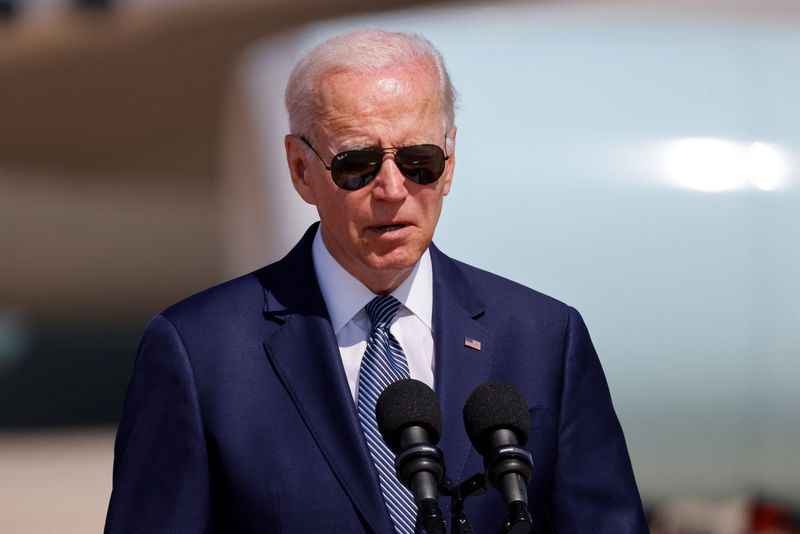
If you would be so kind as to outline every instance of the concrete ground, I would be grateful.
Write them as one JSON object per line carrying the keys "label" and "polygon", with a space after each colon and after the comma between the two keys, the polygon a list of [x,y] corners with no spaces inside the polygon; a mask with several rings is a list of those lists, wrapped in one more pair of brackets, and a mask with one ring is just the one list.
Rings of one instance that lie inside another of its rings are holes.
{"label": "concrete ground", "polygon": [[114,429],[90,429],[86,430],[40,431],[29,433],[0,433],[0,531],[15,534],[82,534],[102,532],[106,509],[111,489]]}

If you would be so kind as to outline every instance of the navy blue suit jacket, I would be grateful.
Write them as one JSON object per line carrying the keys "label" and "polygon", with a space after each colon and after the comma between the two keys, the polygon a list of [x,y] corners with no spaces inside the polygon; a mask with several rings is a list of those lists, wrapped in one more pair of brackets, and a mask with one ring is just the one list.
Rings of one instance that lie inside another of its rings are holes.
{"label": "navy blue suit jacket", "polygon": [[[310,252],[315,225],[285,258],[258,271],[204,291],[167,309],[149,323],[141,343],[116,440],[113,488],[106,525],[106,533],[138,533],[393,532],[374,468],[364,441],[327,312],[315,275]],[[648,533],[620,425],[614,412],[603,372],[581,317],[574,309],[532,290],[451,259],[431,245],[434,285],[435,389],[443,407],[444,425],[441,441],[448,477],[457,481],[482,471],[482,459],[471,447],[463,426],[462,411],[466,398],[476,386],[491,379],[511,383],[522,392],[530,408],[532,429],[528,445],[536,465],[528,490],[535,532],[617,534]],[[477,534],[498,532],[507,515],[498,492],[468,499],[466,510]],[[481,341],[480,352],[464,345],[465,336]],[[447,499],[441,498],[447,516]]]}

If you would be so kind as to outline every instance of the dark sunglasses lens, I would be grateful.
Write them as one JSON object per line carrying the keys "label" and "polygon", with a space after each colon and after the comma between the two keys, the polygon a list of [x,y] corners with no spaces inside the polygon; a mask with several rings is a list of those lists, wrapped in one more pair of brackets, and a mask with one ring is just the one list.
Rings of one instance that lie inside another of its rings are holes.
{"label": "dark sunglasses lens", "polygon": [[380,169],[382,158],[382,153],[377,150],[353,150],[340,153],[336,155],[331,163],[331,174],[334,181],[340,188],[347,190],[356,190],[365,186],[374,179]]}
{"label": "dark sunglasses lens", "polygon": [[399,149],[395,157],[395,161],[402,174],[411,180],[418,184],[424,185],[432,183],[439,179],[443,172],[445,167],[445,154],[438,145],[424,144]]}
{"label": "dark sunglasses lens", "polygon": [[[351,150],[336,155],[331,163],[331,174],[336,185],[345,190],[357,190],[367,185],[373,180],[380,170],[383,158],[383,150]],[[403,175],[418,184],[424,185],[432,183],[439,179],[444,170],[446,158],[443,151],[438,145],[424,144],[408,147],[400,148],[395,155],[395,163]]]}

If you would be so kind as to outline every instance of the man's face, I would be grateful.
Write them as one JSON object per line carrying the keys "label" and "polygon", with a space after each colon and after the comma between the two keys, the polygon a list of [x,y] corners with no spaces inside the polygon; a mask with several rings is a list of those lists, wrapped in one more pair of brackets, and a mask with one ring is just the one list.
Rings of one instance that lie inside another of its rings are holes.
{"label": "man's face", "polygon": [[404,177],[397,168],[390,153],[385,154],[379,175],[366,186],[354,191],[343,190],[335,184],[319,159],[306,151],[298,138],[288,135],[286,143],[287,155],[295,187],[305,201],[316,206],[321,220],[322,237],[329,251],[342,266],[376,293],[390,292],[405,279],[430,243],[440,215],[444,196],[449,192],[454,165],[454,154],[445,149],[445,133],[454,140],[455,131],[445,132],[436,76],[426,68],[392,68],[369,74],[341,72],[326,77],[319,88],[316,104],[321,113],[311,141],[328,166],[336,153],[359,148],[396,148],[419,144],[437,144],[450,156],[440,180],[428,185],[419,185]]}

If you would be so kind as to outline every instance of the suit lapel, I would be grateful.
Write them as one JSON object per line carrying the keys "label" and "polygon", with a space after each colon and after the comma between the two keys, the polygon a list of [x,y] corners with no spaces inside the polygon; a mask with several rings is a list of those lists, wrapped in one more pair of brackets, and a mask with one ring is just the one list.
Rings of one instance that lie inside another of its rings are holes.
{"label": "suit lapel", "polygon": [[[463,473],[471,447],[463,426],[463,407],[467,398],[476,386],[488,380],[491,366],[491,354],[494,344],[493,334],[481,324],[480,319],[484,312],[483,305],[475,295],[473,289],[464,278],[456,263],[431,245],[434,285],[433,289],[435,358],[436,372],[435,387],[442,406],[444,425],[440,447],[444,451],[448,477],[456,483],[475,473]],[[465,337],[480,342],[480,351],[468,346]]]}
{"label": "suit lapel", "polygon": [[311,246],[316,228],[315,224],[288,256],[275,265],[265,281],[265,317],[277,325],[264,342],[267,355],[330,467],[353,503],[373,531],[380,532],[390,531],[392,527],[382,499],[379,484],[365,445],[339,354],[338,347],[316,279],[311,258]]}

